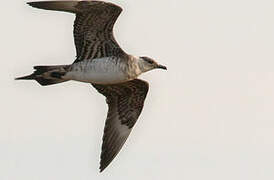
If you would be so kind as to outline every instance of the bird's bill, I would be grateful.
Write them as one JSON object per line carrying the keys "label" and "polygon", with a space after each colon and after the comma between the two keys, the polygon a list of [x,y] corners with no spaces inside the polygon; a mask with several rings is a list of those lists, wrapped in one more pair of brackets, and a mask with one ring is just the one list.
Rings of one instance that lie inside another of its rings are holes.
{"label": "bird's bill", "polygon": [[167,67],[162,65],[158,65],[157,68],[167,70]]}

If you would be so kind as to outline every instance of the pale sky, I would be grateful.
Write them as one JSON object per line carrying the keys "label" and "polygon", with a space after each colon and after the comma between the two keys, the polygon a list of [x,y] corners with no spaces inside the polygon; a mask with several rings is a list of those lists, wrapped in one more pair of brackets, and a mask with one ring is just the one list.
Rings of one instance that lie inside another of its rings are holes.
{"label": "pale sky", "polygon": [[75,51],[72,36],[72,27],[74,18],[72,14],[40,10],[29,7],[22,0],[14,0],[1,2],[0,13],[1,30],[0,39],[1,54],[0,89],[1,109],[0,122],[0,180],[9,180],[149,180],[153,179],[162,180],[172,179],[185,180],[274,180],[274,31],[274,0],[123,0],[111,1],[123,7],[123,11],[115,26],[115,35],[122,48],[130,54],[150,56],[168,67],[168,71],[154,70],[139,77],[150,83],[150,88],[143,111],[129,138],[122,150],[111,164],[103,173],[99,173],[99,162],[104,124],[107,108],[104,97],[88,84],[72,82],[46,87],[39,86],[35,81],[13,81],[14,77],[32,73],[32,66],[37,65],[70,64],[75,59]]}

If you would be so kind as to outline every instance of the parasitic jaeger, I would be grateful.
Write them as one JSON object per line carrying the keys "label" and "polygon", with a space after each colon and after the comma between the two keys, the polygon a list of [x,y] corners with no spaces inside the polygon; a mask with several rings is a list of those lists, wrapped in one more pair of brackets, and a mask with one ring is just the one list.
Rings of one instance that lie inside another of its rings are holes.
{"label": "parasitic jaeger", "polygon": [[76,16],[74,23],[74,41],[76,48],[76,59],[71,65],[43,66],[34,66],[35,71],[30,75],[17,78],[15,80],[36,80],[40,85],[45,86],[60,83],[71,80],[79,81],[89,83],[100,93],[106,97],[106,101],[108,105],[108,112],[104,130],[100,164],[100,173],[108,166],[118,153],[128,137],[142,110],[149,87],[147,82],[136,78],[143,73],[158,68],[167,70],[165,66],[159,64],[151,58],[147,57],[132,56],[122,50],[116,41],[113,35],[113,27],[116,20],[122,11],[122,8],[114,4],[101,1],[42,1],[40,2],[28,2],[29,5],[36,8],[74,13]]}

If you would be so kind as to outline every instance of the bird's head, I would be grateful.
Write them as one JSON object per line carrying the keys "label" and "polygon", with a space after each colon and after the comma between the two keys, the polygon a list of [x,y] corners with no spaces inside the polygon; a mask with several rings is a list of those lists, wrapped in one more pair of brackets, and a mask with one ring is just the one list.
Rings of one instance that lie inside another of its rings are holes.
{"label": "bird's head", "polygon": [[154,60],[152,58],[146,57],[142,56],[144,57],[140,57],[139,60],[139,66],[142,72],[146,72],[154,69],[162,69],[167,70],[167,67],[159,64]]}

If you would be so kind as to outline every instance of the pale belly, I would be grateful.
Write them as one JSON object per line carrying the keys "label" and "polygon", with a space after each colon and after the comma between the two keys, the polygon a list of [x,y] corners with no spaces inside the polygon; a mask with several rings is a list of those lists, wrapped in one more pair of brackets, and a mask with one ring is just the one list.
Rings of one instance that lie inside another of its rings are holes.
{"label": "pale belly", "polygon": [[121,63],[120,65],[116,63],[115,59],[107,58],[102,58],[100,59],[94,59],[91,61],[86,60],[72,65],[72,70],[65,75],[64,78],[66,79],[73,80],[90,83],[105,84],[114,84],[124,82],[132,79],[135,77],[131,77],[126,73],[125,72],[125,68]]}

